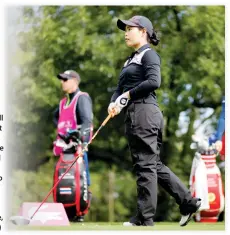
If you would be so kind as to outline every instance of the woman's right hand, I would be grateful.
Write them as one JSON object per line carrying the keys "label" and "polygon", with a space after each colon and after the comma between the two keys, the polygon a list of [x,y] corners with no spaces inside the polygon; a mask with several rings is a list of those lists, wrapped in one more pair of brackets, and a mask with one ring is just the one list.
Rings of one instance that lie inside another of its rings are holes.
{"label": "woman's right hand", "polygon": [[121,110],[115,103],[116,102],[111,102],[108,107],[108,113],[111,114],[111,117],[115,117],[114,116],[119,114]]}

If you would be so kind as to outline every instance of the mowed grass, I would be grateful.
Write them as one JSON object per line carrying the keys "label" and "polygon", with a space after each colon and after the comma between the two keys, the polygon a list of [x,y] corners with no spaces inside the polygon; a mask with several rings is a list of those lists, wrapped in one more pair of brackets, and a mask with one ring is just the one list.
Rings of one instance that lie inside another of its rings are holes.
{"label": "mowed grass", "polygon": [[162,222],[156,222],[154,226],[154,227],[135,226],[131,226],[125,227],[120,223],[110,223],[102,222],[94,223],[90,222],[78,223],[71,223],[70,226],[16,226],[12,226],[12,225],[8,228],[11,230],[66,230],[71,230],[75,231],[79,230],[90,231],[114,230],[125,231],[129,230],[132,231],[144,230],[161,231],[172,231],[195,230],[217,231],[221,231],[225,230],[225,224],[224,222],[212,223],[196,223],[191,221],[188,225],[184,227],[180,227],[178,223]]}

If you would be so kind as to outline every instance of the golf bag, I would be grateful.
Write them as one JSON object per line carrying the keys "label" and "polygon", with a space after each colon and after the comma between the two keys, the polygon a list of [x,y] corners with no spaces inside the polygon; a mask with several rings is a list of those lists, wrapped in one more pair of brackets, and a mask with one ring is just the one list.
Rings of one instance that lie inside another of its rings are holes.
{"label": "golf bag", "polygon": [[[83,157],[79,157],[79,158],[69,171],[63,178],[54,190],[53,193],[53,198],[54,202],[58,202],[63,204],[65,208],[67,215],[71,221],[75,216],[81,216],[87,214],[89,207],[89,194],[88,190],[86,168],[84,162]],[[65,151],[62,152],[58,161],[55,167],[54,175],[53,180],[54,185],[58,180],[64,173],[68,167],[72,164],[76,157],[78,156],[82,149],[82,145],[79,139],[73,138],[75,139],[71,140],[71,136],[65,137],[67,136],[58,135],[61,137],[56,144],[61,147],[64,147]]]}
{"label": "golf bag", "polygon": [[223,186],[222,182],[221,173],[216,163],[216,153],[215,146],[209,146],[208,141],[204,140],[196,140],[197,150],[194,157],[190,176],[190,190],[193,196],[201,198],[202,202],[199,212],[195,216],[195,220],[198,222],[217,222],[220,214],[224,209],[224,197]]}

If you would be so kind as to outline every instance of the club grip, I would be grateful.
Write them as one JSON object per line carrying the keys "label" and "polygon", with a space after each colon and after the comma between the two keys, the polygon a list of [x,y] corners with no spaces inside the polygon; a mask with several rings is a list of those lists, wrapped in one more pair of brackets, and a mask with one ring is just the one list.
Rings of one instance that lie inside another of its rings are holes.
{"label": "club grip", "polygon": [[105,120],[103,121],[102,126],[105,126],[106,124],[112,116],[112,114],[109,114]]}

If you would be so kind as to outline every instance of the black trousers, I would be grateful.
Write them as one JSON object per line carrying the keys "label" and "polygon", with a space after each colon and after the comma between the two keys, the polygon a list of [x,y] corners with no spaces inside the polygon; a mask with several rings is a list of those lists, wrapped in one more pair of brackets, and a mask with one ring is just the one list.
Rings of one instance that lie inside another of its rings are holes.
{"label": "black trousers", "polygon": [[136,185],[137,183],[137,218],[143,221],[150,221],[150,225],[156,212],[157,202],[157,187],[158,183],[172,196],[174,197],[178,205],[180,205],[181,214],[186,214],[187,205],[195,202],[189,191],[176,175],[166,166],[161,161],[159,156],[162,143],[163,121],[163,116],[158,106],[151,101],[150,102],[144,100],[129,104],[125,111],[125,132],[127,136],[132,158],[134,170],[137,177]]}

